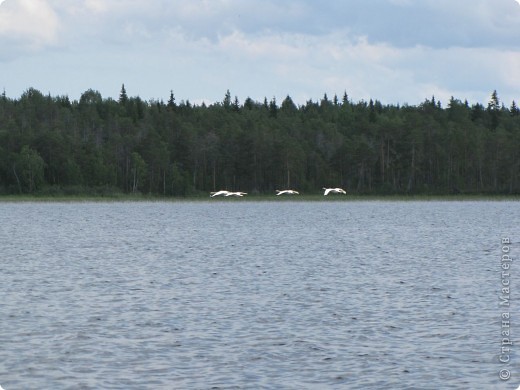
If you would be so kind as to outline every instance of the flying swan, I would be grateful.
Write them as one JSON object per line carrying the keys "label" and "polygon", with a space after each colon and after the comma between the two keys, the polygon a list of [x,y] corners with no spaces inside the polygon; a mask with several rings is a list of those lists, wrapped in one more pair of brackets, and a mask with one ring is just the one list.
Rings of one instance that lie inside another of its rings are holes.
{"label": "flying swan", "polygon": [[276,190],[277,194],[276,194],[277,196],[286,194],[289,195],[299,194],[300,193],[294,190]]}
{"label": "flying swan", "polygon": [[229,193],[230,192],[225,190],[221,190],[216,192],[211,192],[210,195],[210,197],[221,196],[227,196]]}
{"label": "flying swan", "polygon": [[230,196],[235,196],[242,197],[243,195],[247,195],[247,193],[243,192],[227,192],[227,193],[223,195],[227,197]]}
{"label": "flying swan", "polygon": [[325,196],[329,194],[329,193],[342,194],[346,194],[346,191],[340,188],[325,188],[324,186],[323,191],[324,189],[324,194]]}

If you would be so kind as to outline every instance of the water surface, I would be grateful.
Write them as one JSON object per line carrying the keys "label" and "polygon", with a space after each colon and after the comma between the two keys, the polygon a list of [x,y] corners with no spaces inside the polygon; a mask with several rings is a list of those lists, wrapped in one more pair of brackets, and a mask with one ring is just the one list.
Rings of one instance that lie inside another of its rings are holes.
{"label": "water surface", "polygon": [[[499,305],[501,237],[511,237],[513,255],[520,253],[519,202],[251,202],[219,201],[212,202],[30,203],[0,203],[0,317],[0,384],[6,389],[181,389],[226,388],[311,389],[332,388],[513,389],[520,383],[520,359],[513,354],[509,365],[499,364],[501,322]],[[503,367],[512,372],[511,380],[503,383],[497,375]],[[520,319],[512,318],[512,331],[520,334]],[[520,271],[513,268],[511,281],[515,290]]]}

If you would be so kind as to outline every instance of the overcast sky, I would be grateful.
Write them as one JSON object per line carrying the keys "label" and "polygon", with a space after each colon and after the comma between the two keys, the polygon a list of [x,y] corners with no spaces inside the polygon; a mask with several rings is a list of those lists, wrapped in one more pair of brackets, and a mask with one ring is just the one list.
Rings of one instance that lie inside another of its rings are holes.
{"label": "overcast sky", "polygon": [[30,86],[52,96],[65,95],[77,100],[88,89],[98,90],[103,97],[117,98],[123,83],[129,96],[167,101],[172,89],[178,102],[188,100],[193,103],[222,101],[227,89],[242,102],[248,97],[258,101],[275,98],[279,103],[289,94],[297,104],[336,94],[341,98],[345,90],[353,101],[377,99],[386,104],[418,104],[433,95],[445,105],[451,97],[486,104],[495,88],[502,102],[509,107],[512,101],[520,102],[520,0],[375,0],[46,0],[0,0],[0,86],[10,98],[18,98]]}

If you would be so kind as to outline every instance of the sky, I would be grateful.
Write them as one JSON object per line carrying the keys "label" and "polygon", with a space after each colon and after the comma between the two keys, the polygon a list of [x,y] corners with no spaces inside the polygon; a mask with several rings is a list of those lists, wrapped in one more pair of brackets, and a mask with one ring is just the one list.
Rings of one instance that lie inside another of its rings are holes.
{"label": "sky", "polygon": [[446,106],[451,96],[464,102],[487,104],[493,91],[497,91],[500,101],[509,108],[513,100],[520,103],[520,0],[160,0],[0,0],[0,86],[9,98],[18,98],[30,87],[55,97],[66,95],[75,101],[88,89],[99,91],[103,98],[118,98],[123,83],[128,96],[167,101],[172,90],[177,102],[189,100],[193,104],[221,102],[227,90],[242,103],[248,96],[256,101],[276,99],[279,104],[288,94],[297,105],[336,95],[341,99],[345,91],[353,102],[372,99],[388,104],[417,105],[433,96]]}

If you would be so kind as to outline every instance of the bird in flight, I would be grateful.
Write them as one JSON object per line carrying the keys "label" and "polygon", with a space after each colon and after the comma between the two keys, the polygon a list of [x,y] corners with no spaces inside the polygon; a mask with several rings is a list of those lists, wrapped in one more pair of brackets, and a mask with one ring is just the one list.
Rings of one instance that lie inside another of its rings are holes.
{"label": "bird in flight", "polygon": [[211,192],[210,195],[210,197],[221,196],[227,196],[228,193],[229,195],[229,191],[223,190],[222,190],[215,192]]}
{"label": "bird in flight", "polygon": [[294,190],[276,190],[277,194],[276,194],[277,196],[286,194],[289,195],[293,195],[298,194],[300,193]]}
{"label": "bird in flight", "polygon": [[230,196],[235,196],[242,197],[243,195],[247,195],[247,193],[243,192],[226,192],[228,193],[223,195],[227,197]]}
{"label": "bird in flight", "polygon": [[346,194],[346,191],[340,188],[325,188],[324,186],[323,191],[324,189],[324,194],[325,196],[329,194],[329,193],[342,194]]}

